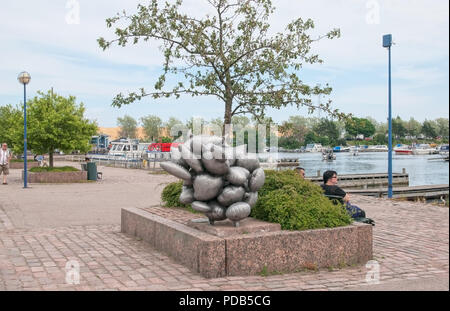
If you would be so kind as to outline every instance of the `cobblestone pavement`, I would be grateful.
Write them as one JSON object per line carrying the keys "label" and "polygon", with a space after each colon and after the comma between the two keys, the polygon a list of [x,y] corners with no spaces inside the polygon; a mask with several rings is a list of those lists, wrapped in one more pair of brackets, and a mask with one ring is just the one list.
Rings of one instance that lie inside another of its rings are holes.
{"label": "cobblestone pavement", "polygon": [[[46,228],[15,228],[11,220],[0,205],[0,290],[201,290],[339,290],[368,285],[366,278],[376,272],[377,266],[367,266],[337,267],[330,269],[264,276],[230,277],[207,279],[189,270],[164,254],[157,251],[144,242],[121,233],[119,224],[103,224],[84,226],[70,226]],[[430,280],[436,277],[449,276],[449,208],[410,202],[400,202],[355,196],[354,203],[365,209],[369,217],[375,219],[377,225],[373,227],[374,241],[374,258],[379,266],[380,283],[399,281]],[[66,265],[68,261],[76,261],[79,265],[80,276],[79,284],[70,284],[71,279],[67,280]]]}

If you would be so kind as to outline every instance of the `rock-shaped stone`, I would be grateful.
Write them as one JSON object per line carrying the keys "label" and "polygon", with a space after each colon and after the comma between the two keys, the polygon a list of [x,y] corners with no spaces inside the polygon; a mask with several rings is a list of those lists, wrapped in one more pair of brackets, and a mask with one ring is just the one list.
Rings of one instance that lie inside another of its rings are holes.
{"label": "rock-shaped stone", "polygon": [[216,221],[225,220],[226,218],[225,211],[226,213],[226,208],[225,208],[222,206],[216,201],[210,201],[208,204],[211,210],[211,211],[206,213],[206,215],[209,219],[211,221]]}
{"label": "rock-shaped stone", "polygon": [[249,192],[244,195],[244,202],[245,202],[250,205],[251,209],[252,208],[256,205],[258,198],[258,192]]}
{"label": "rock-shaped stone", "polygon": [[201,156],[202,154],[202,145],[210,144],[219,145],[222,143],[222,138],[217,136],[199,135],[198,136],[194,136],[192,139],[192,149],[191,151],[197,156]]}
{"label": "rock-shaped stone", "polygon": [[257,158],[246,157],[242,158],[238,158],[235,165],[246,168],[248,171],[252,173],[255,169],[259,168],[260,166],[259,160]]}
{"label": "rock-shaped stone", "polygon": [[200,160],[183,144],[180,149],[181,149],[181,154],[182,158],[195,172],[200,173],[204,171]]}
{"label": "rock-shaped stone", "polygon": [[172,162],[162,162],[161,161],[160,166],[162,168],[170,174],[181,179],[186,180],[191,180],[191,175],[187,169],[179,165]]}
{"label": "rock-shaped stone", "polygon": [[232,184],[238,186],[243,186],[246,182],[250,174],[250,173],[247,169],[237,166],[235,166],[230,168],[228,173],[226,176],[226,180],[230,182]]}
{"label": "rock-shaped stone", "polygon": [[206,201],[214,199],[221,192],[223,185],[223,180],[221,177],[217,177],[211,176],[207,174],[202,174],[196,176],[193,183],[194,189],[194,196],[196,200],[202,201]]}
{"label": "rock-shaped stone", "polygon": [[[208,172],[212,174],[222,176],[228,173],[229,169],[229,166],[228,161],[224,162],[218,161],[214,159],[207,159],[205,156],[202,160],[203,165]],[[211,152],[210,152],[206,154],[212,155]]]}
{"label": "rock-shaped stone", "polygon": [[249,188],[251,192],[255,192],[259,190],[264,184],[265,180],[265,174],[263,169],[261,168],[256,168],[252,173],[251,177],[249,181]]}
{"label": "rock-shaped stone", "polygon": [[194,194],[194,189],[191,187],[182,186],[182,192],[179,199],[180,203],[185,204],[190,204],[195,201]]}
{"label": "rock-shaped stone", "polygon": [[170,158],[172,162],[186,168],[188,168],[188,164],[182,159],[181,152],[180,152],[178,147],[172,147],[170,153]]}
{"label": "rock-shaped stone", "polygon": [[210,206],[206,203],[201,201],[194,201],[191,205],[191,207],[195,210],[199,212],[206,213],[210,212],[211,210]]}
{"label": "rock-shaped stone", "polygon": [[251,208],[249,204],[244,202],[237,202],[228,207],[226,211],[226,217],[234,222],[240,221],[241,220],[249,216],[251,211]]}
{"label": "rock-shaped stone", "polygon": [[243,198],[245,193],[245,189],[243,187],[233,186],[229,186],[224,188],[221,194],[217,197],[217,201],[223,206],[229,206],[234,203],[241,201],[242,201]]}

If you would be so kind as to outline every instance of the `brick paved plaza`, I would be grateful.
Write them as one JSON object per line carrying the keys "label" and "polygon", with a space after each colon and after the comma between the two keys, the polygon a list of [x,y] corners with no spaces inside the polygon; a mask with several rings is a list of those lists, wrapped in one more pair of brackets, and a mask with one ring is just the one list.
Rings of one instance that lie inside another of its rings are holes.
{"label": "brick paved plaza", "polygon": [[[105,178],[95,183],[48,185],[31,184],[31,189],[24,189],[20,177],[20,170],[11,170],[7,186],[0,186],[0,290],[260,290],[354,290],[389,289],[400,290],[425,289],[448,290],[449,256],[449,209],[445,207],[354,196],[353,202],[365,209],[369,217],[375,219],[377,225],[373,228],[374,258],[379,264],[380,285],[366,283],[366,276],[375,271],[373,266],[344,267],[277,275],[207,279],[190,271],[164,254],[153,249],[145,243],[134,238],[120,233],[120,208],[126,206],[149,208],[159,206],[159,197],[165,182],[174,181],[173,177],[165,175],[150,175],[147,171],[104,167],[99,167]],[[78,286],[66,283],[66,262],[74,260],[80,264],[80,281]]]}

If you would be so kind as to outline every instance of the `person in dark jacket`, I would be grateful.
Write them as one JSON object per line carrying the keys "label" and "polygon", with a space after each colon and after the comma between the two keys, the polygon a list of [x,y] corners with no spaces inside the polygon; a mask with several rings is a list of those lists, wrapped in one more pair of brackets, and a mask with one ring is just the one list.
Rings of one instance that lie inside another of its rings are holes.
{"label": "person in dark jacket", "polygon": [[350,204],[350,196],[343,190],[337,185],[338,181],[337,172],[330,170],[323,173],[323,182],[324,182],[321,186],[324,191],[326,196],[335,202],[337,201],[343,204],[349,214],[352,218],[365,218],[366,216],[364,211],[357,206]]}

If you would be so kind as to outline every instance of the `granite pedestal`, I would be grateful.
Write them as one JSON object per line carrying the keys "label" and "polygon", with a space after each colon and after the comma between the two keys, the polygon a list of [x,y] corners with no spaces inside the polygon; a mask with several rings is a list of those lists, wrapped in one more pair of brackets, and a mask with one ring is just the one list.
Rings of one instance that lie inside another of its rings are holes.
{"label": "granite pedestal", "polygon": [[348,226],[328,229],[320,229],[300,231],[292,231],[280,230],[279,225],[265,222],[250,218],[241,221],[240,227],[236,228],[228,221],[218,222],[213,226],[199,220],[199,215],[192,214],[192,219],[184,223],[163,217],[151,212],[152,209],[122,208],[121,231],[140,238],[158,250],[164,252],[190,269],[208,278],[232,276],[257,275],[263,271],[281,273],[296,272],[305,269],[315,269],[329,267],[341,267],[346,265],[365,264],[372,259],[372,225],[354,223]]}

